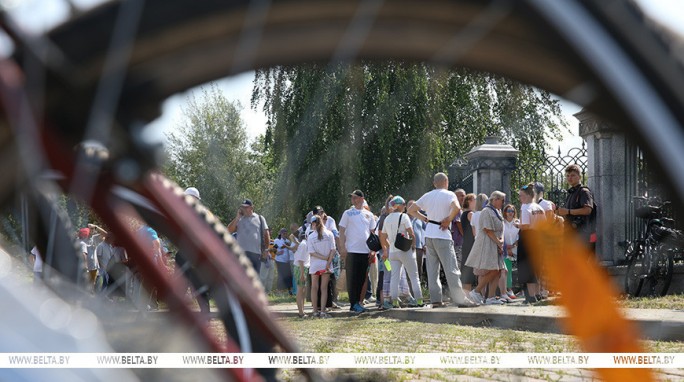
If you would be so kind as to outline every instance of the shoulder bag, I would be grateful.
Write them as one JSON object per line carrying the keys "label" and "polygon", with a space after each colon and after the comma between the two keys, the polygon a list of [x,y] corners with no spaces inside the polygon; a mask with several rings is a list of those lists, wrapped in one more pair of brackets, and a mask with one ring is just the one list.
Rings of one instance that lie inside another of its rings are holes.
{"label": "shoulder bag", "polygon": [[379,236],[373,232],[370,232],[370,235],[366,241],[366,243],[369,249],[376,252],[381,250],[382,248],[380,241]]}
{"label": "shoulder bag", "polygon": [[[367,245],[370,251],[377,252],[381,250],[382,246],[378,235],[374,233],[374,230],[371,230],[369,236],[366,241],[366,245]],[[377,223],[376,225],[375,229],[376,227],[377,229]]]}
{"label": "shoulder bag", "polygon": [[399,232],[400,225],[404,214],[402,213],[400,216],[398,223],[397,232],[395,237],[394,246],[398,249],[405,252],[410,250],[411,249],[413,240],[408,238]]}

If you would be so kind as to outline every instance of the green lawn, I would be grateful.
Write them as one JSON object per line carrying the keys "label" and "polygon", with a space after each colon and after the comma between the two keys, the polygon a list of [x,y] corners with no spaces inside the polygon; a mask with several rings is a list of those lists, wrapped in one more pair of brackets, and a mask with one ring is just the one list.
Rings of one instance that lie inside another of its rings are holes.
{"label": "green lawn", "polygon": [[651,309],[667,309],[684,310],[684,294],[679,294],[675,295],[669,295],[662,297],[653,298],[647,297],[631,298],[622,300],[621,303],[624,307],[628,308]]}
{"label": "green lawn", "polygon": [[[330,353],[335,352],[369,353],[434,352],[537,352],[546,353],[579,352],[579,347],[571,336],[510,330],[392,320],[387,318],[351,317],[321,320],[288,318],[279,320],[286,330],[297,342],[302,352]],[[352,370],[327,370],[322,373],[329,377],[341,377],[350,375],[361,380],[439,380],[450,381],[460,377],[481,378],[485,380],[517,380],[524,377],[549,381],[570,380],[595,380],[596,375],[588,370],[536,369],[389,369],[377,370],[356,369]],[[679,353],[684,352],[684,343],[644,341],[645,351]],[[284,380],[298,380],[302,377],[297,370],[280,370],[279,377]],[[677,380],[684,378],[684,371],[675,371],[675,376],[660,374],[663,379],[673,378]]]}

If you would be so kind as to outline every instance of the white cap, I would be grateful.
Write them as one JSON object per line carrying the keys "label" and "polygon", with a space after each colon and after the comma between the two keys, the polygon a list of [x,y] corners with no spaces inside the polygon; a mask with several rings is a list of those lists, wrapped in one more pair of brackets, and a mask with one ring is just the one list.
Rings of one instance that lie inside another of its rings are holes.
{"label": "white cap", "polygon": [[198,189],[194,187],[190,187],[186,189],[184,193],[185,195],[189,195],[201,200],[201,198]]}

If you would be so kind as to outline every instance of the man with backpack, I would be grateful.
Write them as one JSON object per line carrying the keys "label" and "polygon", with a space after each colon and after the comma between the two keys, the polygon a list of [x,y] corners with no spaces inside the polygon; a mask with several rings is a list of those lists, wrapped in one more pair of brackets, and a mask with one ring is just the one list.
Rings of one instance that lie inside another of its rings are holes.
{"label": "man with backpack", "polygon": [[596,213],[596,206],[592,192],[588,187],[581,184],[581,172],[579,166],[572,164],[565,169],[566,180],[571,187],[568,190],[568,195],[564,207],[558,208],[557,213],[565,218],[566,223],[578,233],[584,243],[588,243],[591,250],[594,250],[596,239],[595,221]]}
{"label": "man with backpack", "polygon": [[237,242],[251,262],[257,274],[260,274],[261,264],[261,259],[269,255],[268,247],[271,239],[268,226],[264,217],[255,213],[253,203],[250,199],[245,199],[240,206],[237,215],[228,225],[228,229],[231,234],[237,232]]}

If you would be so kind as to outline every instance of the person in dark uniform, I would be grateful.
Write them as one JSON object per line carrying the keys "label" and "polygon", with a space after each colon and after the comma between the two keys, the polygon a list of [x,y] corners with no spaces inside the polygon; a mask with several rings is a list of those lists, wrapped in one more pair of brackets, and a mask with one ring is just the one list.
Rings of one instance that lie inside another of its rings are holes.
{"label": "person in dark uniform", "polygon": [[566,223],[579,234],[584,243],[588,243],[593,252],[596,239],[595,228],[593,223],[592,214],[594,207],[594,196],[589,188],[581,184],[581,171],[578,165],[572,164],[565,169],[566,180],[571,187],[568,190],[568,195],[564,206],[556,210],[558,215],[564,217]]}

